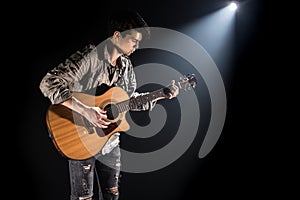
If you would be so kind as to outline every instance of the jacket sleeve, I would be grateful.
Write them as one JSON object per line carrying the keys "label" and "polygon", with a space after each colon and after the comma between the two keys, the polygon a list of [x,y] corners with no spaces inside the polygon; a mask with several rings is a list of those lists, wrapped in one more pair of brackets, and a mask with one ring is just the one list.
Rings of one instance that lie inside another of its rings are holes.
{"label": "jacket sleeve", "polygon": [[93,45],[87,45],[82,51],[78,51],[65,60],[65,62],[61,63],[57,66],[48,72],[42,79],[40,83],[39,87],[44,96],[49,98],[52,104],[58,104],[65,101],[71,97],[72,90],[76,87],[80,87],[79,83],[81,79],[88,70],[93,61],[93,56],[95,49]]}

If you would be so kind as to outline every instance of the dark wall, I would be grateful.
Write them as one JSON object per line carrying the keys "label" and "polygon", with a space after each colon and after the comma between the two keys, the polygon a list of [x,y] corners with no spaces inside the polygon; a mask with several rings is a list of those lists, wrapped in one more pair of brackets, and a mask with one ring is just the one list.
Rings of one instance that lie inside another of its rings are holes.
{"label": "dark wall", "polygon": [[[49,105],[48,101],[44,98],[39,90],[39,82],[48,70],[60,63],[72,53],[81,48],[88,43],[100,43],[105,37],[104,30],[107,17],[115,8],[122,7],[137,9],[144,17],[150,26],[154,26],[175,29],[194,19],[198,18],[223,6],[225,1],[200,0],[174,1],[166,1],[112,1],[105,3],[92,4],[88,2],[72,3],[71,5],[55,4],[51,2],[36,4],[20,3],[12,13],[16,18],[9,24],[12,28],[13,43],[12,58],[18,61],[17,74],[18,81],[15,86],[13,92],[18,95],[18,113],[21,113],[16,120],[22,122],[17,124],[16,138],[17,153],[13,157],[16,163],[11,187],[16,191],[12,196],[27,197],[31,199],[56,200],[68,199],[69,191],[68,162],[59,155],[49,139],[45,122],[45,113]],[[252,0],[248,7],[244,8],[243,15],[249,19],[253,18],[251,33],[251,37],[243,37],[243,24],[248,20],[241,18],[241,12],[236,27],[237,34],[233,76],[227,89],[228,107],[226,121],[220,139],[208,156],[202,159],[197,158],[203,136],[199,135],[184,155],[167,167],[154,172],[139,174],[124,173],[121,182],[121,199],[166,200],[175,200],[188,199],[187,196],[196,196],[199,200],[205,196],[213,197],[221,193],[225,197],[238,197],[237,191],[241,191],[245,194],[254,196],[264,190],[263,183],[269,179],[269,175],[261,176],[259,172],[265,168],[257,165],[262,162],[260,148],[261,142],[257,140],[260,134],[257,130],[257,123],[262,118],[256,112],[255,106],[258,102],[261,76],[257,74],[257,60],[262,60],[264,56],[262,52],[265,47],[263,42],[264,20],[263,10],[261,1]],[[256,122],[249,116],[255,116]],[[123,140],[124,145],[129,141]],[[254,185],[250,184],[254,180]]]}

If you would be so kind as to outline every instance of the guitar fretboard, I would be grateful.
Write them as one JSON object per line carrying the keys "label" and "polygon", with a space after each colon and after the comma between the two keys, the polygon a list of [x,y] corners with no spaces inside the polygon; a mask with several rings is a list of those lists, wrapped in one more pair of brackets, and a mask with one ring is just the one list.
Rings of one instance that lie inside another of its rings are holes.
{"label": "guitar fretboard", "polygon": [[[118,112],[124,112],[130,110],[137,109],[135,108],[140,108],[148,102],[162,97],[164,98],[168,98],[170,91],[171,93],[170,88],[166,87],[162,88],[136,97],[131,97],[130,99],[117,103],[116,106],[118,110]],[[196,80],[193,73],[191,76],[189,73],[189,75],[182,79],[176,83],[179,88],[179,89],[186,90],[192,87],[194,88],[196,85]]]}
{"label": "guitar fretboard", "polygon": [[117,103],[116,105],[118,109],[119,112],[124,112],[129,110],[138,108],[150,101],[154,100],[161,97],[168,97],[169,92],[170,94],[170,89],[166,87],[155,91],[145,94],[135,97],[131,97],[131,98],[125,101]]}

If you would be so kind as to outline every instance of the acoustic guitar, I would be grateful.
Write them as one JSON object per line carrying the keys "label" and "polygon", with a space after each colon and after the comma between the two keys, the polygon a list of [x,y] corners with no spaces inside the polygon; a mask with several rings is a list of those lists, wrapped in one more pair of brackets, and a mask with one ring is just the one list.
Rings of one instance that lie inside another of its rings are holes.
{"label": "acoustic guitar", "polygon": [[[119,87],[111,87],[99,95],[98,95],[81,92],[73,92],[72,95],[85,104],[91,106],[97,106],[106,111],[107,117],[111,124],[106,128],[101,128],[93,126],[87,119],[78,113],[60,104],[54,104],[50,105],[46,113],[46,122],[50,137],[56,148],[62,155],[75,160],[83,160],[96,155],[102,148],[113,134],[117,132],[123,132],[129,130],[130,126],[126,120],[125,114],[133,108],[135,108],[144,103],[161,97],[168,97],[170,90],[167,86],[144,95],[136,97],[129,97],[126,91]],[[180,89],[189,90],[196,86],[196,79],[194,74],[189,74],[182,77],[176,84]]]}

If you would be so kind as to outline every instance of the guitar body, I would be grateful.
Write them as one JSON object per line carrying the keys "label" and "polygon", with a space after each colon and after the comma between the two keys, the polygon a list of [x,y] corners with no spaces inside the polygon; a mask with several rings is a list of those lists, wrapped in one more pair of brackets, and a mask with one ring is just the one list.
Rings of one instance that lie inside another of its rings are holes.
{"label": "guitar body", "polygon": [[[91,157],[100,152],[100,151],[112,134],[117,132],[126,131],[129,129],[129,125],[126,121],[125,117],[126,111],[122,112],[116,112],[110,113],[108,118],[111,123],[107,129],[101,129],[101,128],[92,126],[83,116],[64,106],[59,104],[51,104],[46,115],[46,120],[49,133],[55,146],[61,154],[69,158],[77,160],[83,160]],[[128,100],[129,98],[128,94],[121,87],[112,87],[103,94],[97,96],[84,93],[73,93],[73,96],[85,104],[91,106],[97,106],[104,110],[113,108],[116,103]]]}

